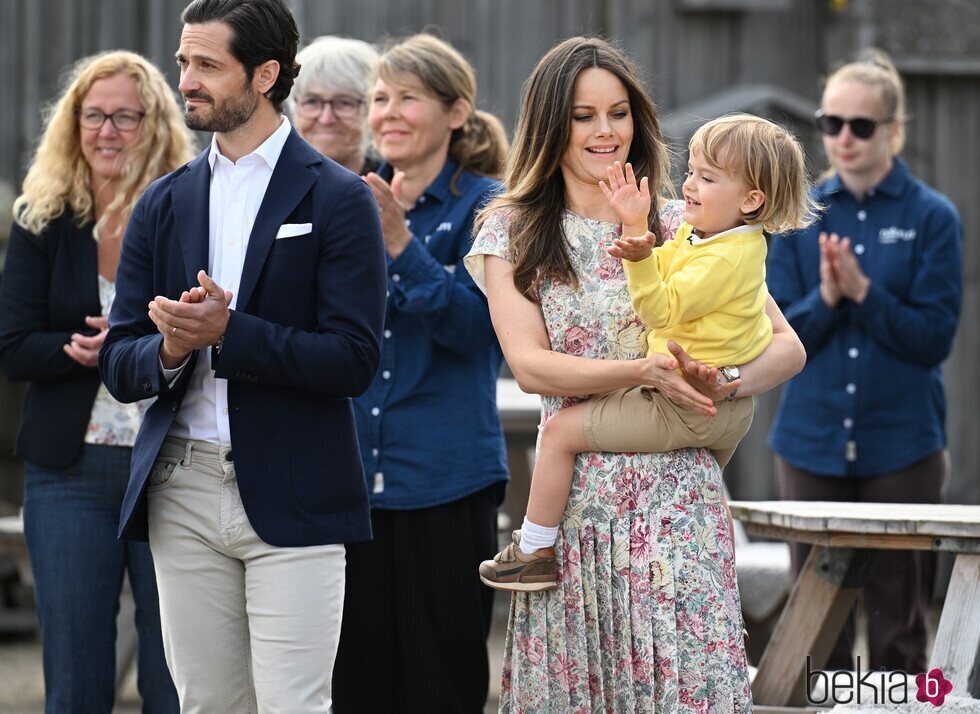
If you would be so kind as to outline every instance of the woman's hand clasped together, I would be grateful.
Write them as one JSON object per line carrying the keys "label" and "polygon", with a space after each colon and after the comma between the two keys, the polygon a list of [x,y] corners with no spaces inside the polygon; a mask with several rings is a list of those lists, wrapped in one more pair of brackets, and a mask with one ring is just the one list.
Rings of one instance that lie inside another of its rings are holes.
{"label": "woman's hand clasped together", "polygon": [[820,251],[820,296],[828,307],[835,308],[843,297],[859,304],[863,303],[867,295],[871,282],[860,266],[851,248],[851,239],[847,237],[840,238],[837,233],[821,232],[818,239]]}
{"label": "woman's hand clasped together", "polygon": [[85,367],[98,367],[98,356],[108,328],[108,316],[85,316],[85,323],[88,327],[98,331],[93,335],[87,335],[77,332],[71,334],[71,341],[63,346],[64,352],[72,359]]}

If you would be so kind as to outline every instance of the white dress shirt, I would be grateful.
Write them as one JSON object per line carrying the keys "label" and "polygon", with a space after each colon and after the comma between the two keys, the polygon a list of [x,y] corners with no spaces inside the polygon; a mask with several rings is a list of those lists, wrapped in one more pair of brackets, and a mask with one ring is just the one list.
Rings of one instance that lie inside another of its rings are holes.
{"label": "white dress shirt", "polygon": [[[289,122],[284,116],[279,128],[253,152],[233,162],[221,154],[215,135],[212,141],[208,160],[212,171],[209,208],[209,248],[208,273],[219,286],[233,293],[230,309],[235,309],[249,237],[276,165],[291,129]],[[210,346],[198,359],[181,406],[169,433],[174,436],[226,445],[231,444],[228,410],[227,379],[216,379],[210,364]],[[171,382],[183,367],[164,371],[165,377]]]}

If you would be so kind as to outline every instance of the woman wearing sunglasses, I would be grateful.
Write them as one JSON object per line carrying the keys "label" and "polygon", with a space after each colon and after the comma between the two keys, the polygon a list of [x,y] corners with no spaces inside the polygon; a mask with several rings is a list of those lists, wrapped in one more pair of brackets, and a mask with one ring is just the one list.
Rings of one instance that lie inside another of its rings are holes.
{"label": "woman wearing sunglasses", "polygon": [[[950,352],[960,310],[962,282],[961,248],[962,227],[956,210],[948,199],[912,176],[899,154],[904,144],[905,98],[901,79],[886,54],[874,50],[835,71],[828,79],[816,117],[831,169],[815,188],[816,198],[827,210],[811,228],[772,240],[767,279],[770,291],[807,348],[808,362],[804,370],[787,384],[771,435],[781,497],[792,500],[939,503],[945,474],[945,399],[940,366]],[[924,670],[928,607],[934,579],[935,557],[923,552],[877,552],[865,589],[864,605],[868,611],[870,661],[866,667],[918,672]],[[853,617],[832,652],[828,669],[852,668]],[[809,547],[793,545],[793,567],[799,573]]]}

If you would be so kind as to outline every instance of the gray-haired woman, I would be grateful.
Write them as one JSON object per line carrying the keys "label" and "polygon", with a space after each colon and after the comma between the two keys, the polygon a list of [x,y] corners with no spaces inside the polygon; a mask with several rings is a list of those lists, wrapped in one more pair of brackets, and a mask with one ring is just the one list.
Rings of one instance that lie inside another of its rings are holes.
{"label": "gray-haired woman", "polygon": [[302,69],[297,77],[287,104],[297,130],[302,137],[321,153],[353,171],[363,175],[377,168],[378,161],[368,154],[369,136],[366,125],[369,82],[378,60],[378,53],[371,45],[360,40],[322,35],[298,53],[297,60]]}

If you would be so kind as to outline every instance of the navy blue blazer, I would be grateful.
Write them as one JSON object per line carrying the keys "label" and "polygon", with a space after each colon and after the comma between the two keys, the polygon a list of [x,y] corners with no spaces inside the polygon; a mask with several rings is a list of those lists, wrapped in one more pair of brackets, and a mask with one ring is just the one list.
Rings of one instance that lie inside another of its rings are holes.
{"label": "navy blue blazer", "polygon": [[77,458],[83,443],[100,383],[98,369],[83,366],[69,357],[63,350],[73,333],[96,334],[85,324],[84,317],[101,315],[98,287],[97,245],[92,236],[92,222],[79,226],[73,213],[67,207],[64,213],[50,222],[39,236],[13,224],[6,258],[4,279],[0,291],[0,366],[11,380],[29,382],[15,452],[18,457],[38,466],[51,469],[67,469]]}
{"label": "navy blue blazer", "polygon": [[[384,250],[376,203],[364,180],[316,152],[292,130],[283,148],[250,235],[235,308],[231,314],[220,355],[211,360],[215,378],[228,380],[229,419],[233,454],[241,497],[251,525],[264,542],[277,546],[304,546],[357,541],[371,538],[368,503],[350,399],[368,388],[379,364],[386,289]],[[207,149],[187,165],[152,184],[137,203],[125,233],[109,330],[100,355],[101,373],[110,392],[123,403],[158,396],[146,414],[134,448],[130,478],[121,513],[120,536],[130,539],[147,540],[146,480],[181,405],[196,359],[208,359],[207,351],[196,351],[172,388],[166,384],[157,361],[162,338],[147,314],[147,304],[158,294],[174,299],[197,282],[197,272],[208,268],[210,168]],[[274,238],[281,224],[313,223],[312,233],[289,238]]]}

